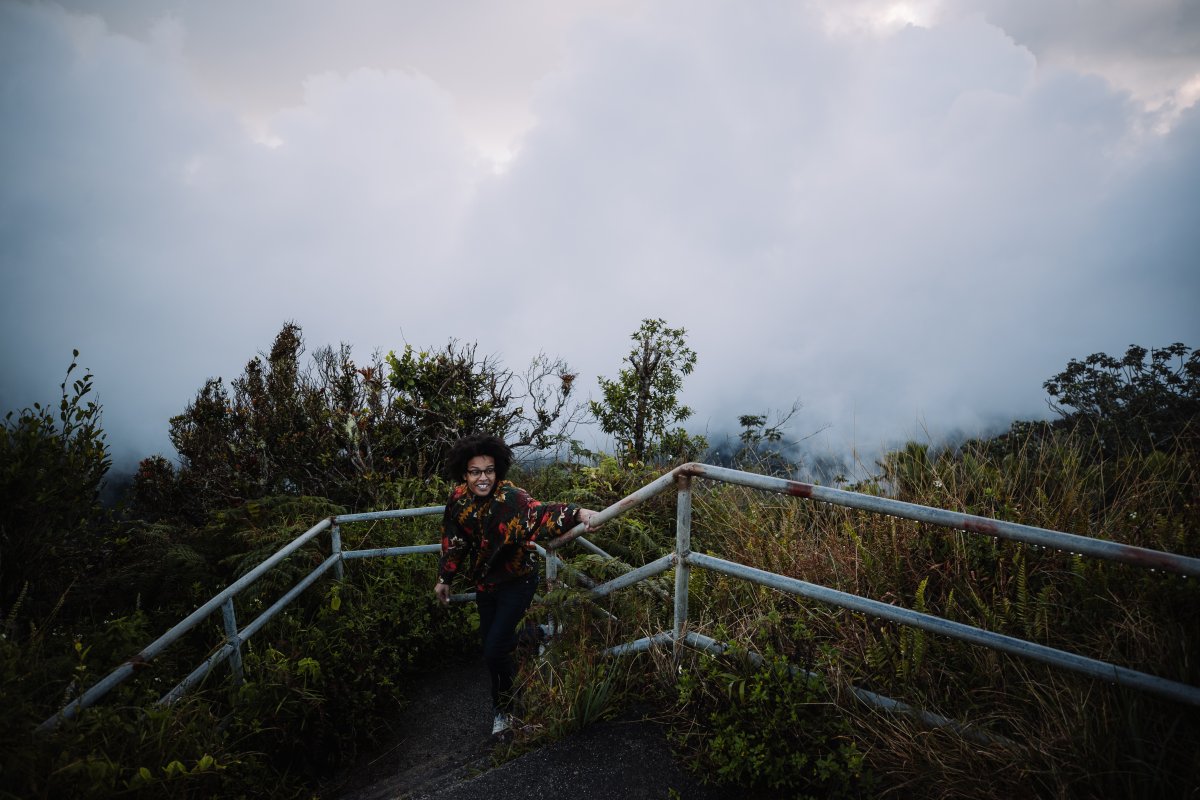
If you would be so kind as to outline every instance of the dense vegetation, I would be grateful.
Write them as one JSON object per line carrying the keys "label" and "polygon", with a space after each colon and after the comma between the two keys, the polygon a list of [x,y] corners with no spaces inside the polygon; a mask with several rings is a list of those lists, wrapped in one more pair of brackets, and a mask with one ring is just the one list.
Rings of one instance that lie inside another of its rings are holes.
{"label": "dense vegetation", "polygon": [[[404,701],[403,680],[445,656],[473,652],[472,611],[432,603],[433,560],[426,558],[351,561],[342,580],[322,579],[247,645],[241,685],[222,666],[179,704],[157,707],[156,700],[223,641],[218,614],[76,720],[43,735],[33,729],[104,674],[320,518],[344,511],[441,503],[447,487],[439,472],[446,446],[462,430],[492,430],[534,450],[562,446],[575,460],[526,465],[518,479],[536,495],[605,507],[695,454],[702,441],[670,426],[687,416],[674,395],[695,361],[682,331],[648,319],[603,409],[621,450],[615,457],[571,447],[570,430],[580,415],[567,365],[540,355],[522,376],[464,345],[378,356],[359,368],[347,347],[319,349],[304,363],[301,330],[292,323],[226,387],[210,380],[169,427],[181,460],[146,459],[121,506],[102,510],[97,497],[109,460],[89,375],[64,381],[56,413],[39,405],[8,416],[0,436],[0,688],[6,711],[0,734],[0,797],[311,796],[314,781],[387,736],[387,722]],[[544,600],[568,634],[523,674],[540,702],[528,708],[541,733],[513,741],[509,754],[633,706],[670,722],[677,747],[719,781],[778,796],[1185,797],[1200,791],[1200,716],[1196,709],[693,569],[691,629],[733,645],[725,656],[659,650],[618,660],[602,657],[603,648],[670,628],[670,574],[593,606],[565,587]],[[1195,580],[734,487],[700,483],[694,490],[694,548],[746,564],[1076,652],[1200,686],[1200,591]],[[1017,423],[1003,436],[937,449],[913,442],[881,459],[877,476],[850,489],[1200,557],[1200,354],[1174,346],[1073,361],[1044,387],[1062,412],[1053,423]],[[573,566],[600,578],[658,557],[673,546],[674,498],[663,495],[606,526],[591,537],[616,559],[572,554]],[[774,474],[790,472],[780,421],[748,413],[733,464]],[[236,610],[243,625],[329,554],[325,536],[240,595]],[[347,548],[433,542],[436,518],[345,527]],[[850,687],[868,689],[967,724],[992,744],[857,703]],[[666,377],[638,369],[651,361],[673,371]]]}

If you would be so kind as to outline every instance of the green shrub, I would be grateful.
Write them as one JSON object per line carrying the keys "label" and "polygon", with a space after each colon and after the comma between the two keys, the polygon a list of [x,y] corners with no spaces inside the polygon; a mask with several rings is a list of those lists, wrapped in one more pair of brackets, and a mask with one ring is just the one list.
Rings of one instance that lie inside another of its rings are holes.
{"label": "green shrub", "polygon": [[299,608],[282,615],[265,630],[262,643],[252,642],[245,659],[246,682],[233,692],[238,726],[255,748],[270,753],[278,766],[314,775],[352,763],[362,745],[376,743],[404,702],[404,686],[410,677],[470,648],[474,641],[471,616],[460,608],[446,608],[436,603],[431,588],[436,579],[432,558],[424,564],[409,557],[381,563],[351,563],[346,582],[327,584],[320,603],[312,611]]}
{"label": "green shrub", "polygon": [[852,729],[820,677],[794,670],[780,657],[770,657],[758,668],[726,658],[700,655],[692,665],[681,668],[678,684],[678,701],[692,724],[677,726],[676,740],[696,754],[699,772],[725,785],[789,793],[789,797],[837,798],[862,796],[877,783],[852,735]]}
{"label": "green shrub", "polygon": [[96,524],[102,516],[98,500],[100,485],[111,464],[100,423],[101,407],[87,397],[92,390],[92,375],[88,373],[68,384],[77,366],[74,357],[63,380],[57,413],[39,403],[16,414],[8,412],[0,428],[0,546],[0,611],[10,608],[18,596],[40,616],[50,608],[71,583],[75,574],[96,568]]}

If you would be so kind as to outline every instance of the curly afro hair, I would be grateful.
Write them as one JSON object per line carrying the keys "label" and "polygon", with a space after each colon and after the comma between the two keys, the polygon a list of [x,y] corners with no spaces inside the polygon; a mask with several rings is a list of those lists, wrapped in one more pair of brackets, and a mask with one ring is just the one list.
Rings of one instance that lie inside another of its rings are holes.
{"label": "curly afro hair", "polygon": [[462,481],[467,471],[468,462],[473,458],[479,456],[489,456],[494,459],[497,481],[504,480],[513,461],[513,453],[509,446],[501,439],[493,435],[473,434],[457,440],[451,447],[447,461],[448,477],[455,481]]}

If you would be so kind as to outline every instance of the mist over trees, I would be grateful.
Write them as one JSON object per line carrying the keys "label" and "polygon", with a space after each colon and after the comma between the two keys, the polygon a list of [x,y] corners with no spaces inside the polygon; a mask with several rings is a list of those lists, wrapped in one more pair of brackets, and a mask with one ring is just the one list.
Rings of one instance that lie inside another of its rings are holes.
{"label": "mist over trees", "polygon": [[[703,459],[749,471],[846,483],[844,463],[805,452],[805,436],[793,435],[800,403],[782,411],[751,409],[736,420],[741,429],[713,446],[681,427],[692,411],[679,400],[684,380],[698,361],[684,330],[647,318],[600,401],[575,396],[575,374],[563,360],[539,355],[520,373],[460,342],[355,358],[347,344],[306,352],[301,326],[291,322],[231,380],[209,379],[169,425],[179,462],[155,455],[142,461],[125,497],[111,509],[100,506],[100,490],[111,464],[90,374],[73,357],[56,402],[7,413],[0,433],[0,684],[9,707],[0,734],[0,791],[22,796],[149,795],[169,782],[183,797],[271,792],[300,797],[306,779],[350,763],[402,701],[399,676],[416,674],[473,641],[469,622],[431,602],[429,564],[356,564],[353,578],[302,595],[295,613],[273,622],[269,642],[246,652],[248,683],[175,710],[146,711],[161,691],[154,671],[117,689],[119,701],[89,714],[54,741],[30,740],[29,731],[118,663],[320,519],[341,512],[440,504],[449,488],[442,472],[449,443],[469,431],[489,431],[530,452],[567,454],[568,462],[526,460],[520,477],[538,491],[610,505],[678,462]],[[1044,384],[1059,420],[1013,423],[1008,433],[937,448],[912,441],[883,455],[873,476],[848,488],[981,515],[1104,535],[1171,552],[1195,553],[1196,476],[1200,474],[1200,355],[1180,342],[1161,348],[1130,347],[1121,359],[1098,353],[1072,362]],[[998,540],[951,540],[921,527],[843,519],[829,508],[753,501],[737,486],[697,493],[696,538],[764,569],[831,570],[825,581],[861,580],[864,595],[894,594],[994,629],[1044,641],[1054,621],[1117,650],[1134,641],[1153,669],[1163,671],[1142,619],[1131,628],[1119,603],[1080,600],[1093,581],[1109,594],[1124,592],[1168,619],[1155,642],[1195,628],[1194,582],[1113,579],[1101,567],[1046,550],[1005,548]],[[840,644],[866,647],[839,665],[895,692],[928,670],[939,687],[978,668],[974,661],[921,663],[915,633],[867,626]],[[631,563],[644,563],[667,549],[674,511],[650,503],[614,527],[603,545]],[[786,647],[811,647],[810,629],[835,619],[824,613],[802,620],[791,602],[748,620],[754,631],[786,630]],[[260,609],[311,568],[311,552],[281,566],[279,584],[258,583],[240,600]],[[615,439],[617,453],[588,453],[571,435],[590,410]],[[673,713],[693,714],[690,731],[758,732],[762,715],[700,717],[678,707]],[[212,652],[211,637],[197,636],[168,669],[184,673]],[[779,746],[823,746],[789,721]],[[427,542],[433,525],[411,530],[412,543]],[[1167,655],[1188,661],[1191,643]],[[1102,750],[1092,763],[1109,763],[1114,754]],[[834,638],[849,620],[819,633]],[[741,601],[721,619],[740,619]],[[806,693],[797,709],[818,707]],[[987,661],[980,681],[998,674]]]}
{"label": "mist over trees", "polygon": [[538,354],[522,374],[505,367],[494,357],[479,355],[476,345],[451,341],[439,350],[407,347],[400,353],[374,354],[361,366],[355,362],[349,345],[319,347],[305,364],[302,330],[296,323],[286,323],[266,354],[253,357],[227,390],[221,378],[209,379],[184,411],[170,420],[170,438],[181,458],[178,470],[159,457],[142,463],[132,489],[140,507],[152,507],[170,496],[201,512],[275,494],[320,495],[355,508],[396,501],[406,481],[430,479],[440,474],[449,445],[466,431],[492,432],[519,448],[552,449],[566,442],[583,413],[573,394],[575,376],[564,361]]}

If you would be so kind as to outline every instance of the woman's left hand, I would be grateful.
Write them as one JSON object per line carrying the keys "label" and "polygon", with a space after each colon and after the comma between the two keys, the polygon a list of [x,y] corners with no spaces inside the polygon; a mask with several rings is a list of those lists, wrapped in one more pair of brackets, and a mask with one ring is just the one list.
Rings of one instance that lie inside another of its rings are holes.
{"label": "woman's left hand", "polygon": [[586,525],[589,532],[595,530],[600,524],[593,525],[592,521],[599,513],[595,511],[581,508],[578,513],[578,521],[581,523]]}

